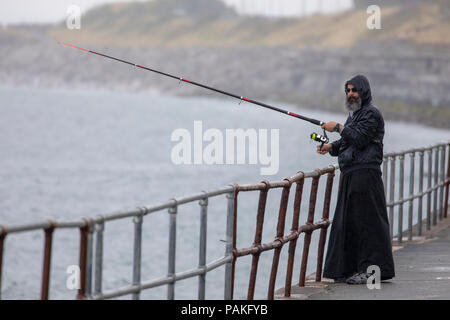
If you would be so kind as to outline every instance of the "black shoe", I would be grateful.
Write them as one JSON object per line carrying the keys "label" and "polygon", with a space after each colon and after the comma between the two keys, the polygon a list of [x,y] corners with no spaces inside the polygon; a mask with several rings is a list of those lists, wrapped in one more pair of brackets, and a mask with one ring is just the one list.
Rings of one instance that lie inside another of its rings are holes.
{"label": "black shoe", "polygon": [[348,278],[342,277],[338,278],[334,278],[333,281],[334,279],[334,283],[346,283],[346,279]]}
{"label": "black shoe", "polygon": [[370,276],[371,275],[363,272],[359,272],[350,277],[346,279],[346,283],[349,284],[366,284],[367,282],[367,280]]}

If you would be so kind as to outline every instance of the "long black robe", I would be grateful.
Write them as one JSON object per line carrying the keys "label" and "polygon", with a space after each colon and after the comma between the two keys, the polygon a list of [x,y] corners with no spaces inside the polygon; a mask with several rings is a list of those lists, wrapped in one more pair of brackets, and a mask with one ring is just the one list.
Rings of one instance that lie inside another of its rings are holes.
{"label": "long black robe", "polygon": [[331,229],[323,276],[332,279],[350,276],[357,272],[367,272],[367,267],[374,264],[380,267],[382,280],[389,279],[395,276],[391,242],[390,238],[385,196],[380,169],[366,169],[365,168],[348,172],[343,175],[338,195],[338,199]]}

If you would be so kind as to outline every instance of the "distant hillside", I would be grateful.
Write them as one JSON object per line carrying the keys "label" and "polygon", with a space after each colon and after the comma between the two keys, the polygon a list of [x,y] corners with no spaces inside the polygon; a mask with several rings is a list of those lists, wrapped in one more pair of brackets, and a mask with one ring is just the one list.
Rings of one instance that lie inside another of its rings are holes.
{"label": "distant hillside", "polygon": [[240,16],[217,0],[156,0],[150,3],[116,4],[99,7],[82,16],[82,31],[69,31],[63,23],[58,26],[25,26],[0,29],[0,84],[5,85],[81,88],[102,88],[110,90],[157,92],[172,95],[209,95],[209,91],[194,86],[177,85],[176,81],[147,72],[138,72],[129,66],[86,54],[57,44],[54,38],[190,79],[261,101],[295,104],[304,108],[339,111],[344,100],[343,83],[352,75],[362,73],[370,79],[376,103],[387,119],[410,121],[448,129],[450,118],[450,15],[446,18],[449,0],[407,0],[393,1],[391,6],[382,6],[382,30],[370,31],[366,28],[367,13],[364,8],[333,16],[317,16],[304,19],[272,19]]}
{"label": "distant hillside", "polygon": [[[314,16],[302,19],[281,19],[241,16],[218,0],[155,0],[151,2],[109,4],[94,8],[82,16],[82,30],[68,30],[63,23],[49,31],[51,35],[60,40],[108,46],[126,46],[143,47],[147,46],[188,47],[208,46],[223,47],[250,46],[285,46],[325,48],[329,47],[346,48],[352,47],[360,41],[407,41],[417,45],[429,45],[450,46],[450,0],[405,0],[397,1],[377,0],[371,1],[357,0],[357,9],[339,14]],[[382,9],[382,30],[368,30],[366,26],[367,15],[365,2],[379,4]]]}

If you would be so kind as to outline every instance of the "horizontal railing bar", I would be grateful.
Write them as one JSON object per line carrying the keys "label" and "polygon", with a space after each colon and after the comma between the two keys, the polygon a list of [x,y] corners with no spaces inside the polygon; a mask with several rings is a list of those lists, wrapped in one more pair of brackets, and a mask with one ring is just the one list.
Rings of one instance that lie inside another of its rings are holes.
{"label": "horizontal railing bar", "polygon": [[22,225],[11,225],[13,226],[1,225],[0,228],[0,234],[9,234],[22,232],[29,231],[34,231],[48,229],[51,225],[54,229],[71,228],[76,228],[85,227],[88,223],[84,220],[79,221],[71,221],[63,222],[51,221],[39,223],[35,223]]}
{"label": "horizontal railing bar", "polygon": [[91,299],[96,300],[109,299],[118,297],[130,294],[137,293],[141,290],[139,285],[135,285],[133,286],[129,286],[114,290],[114,291],[105,292],[91,296]]}
{"label": "horizontal railing bar", "polygon": [[56,228],[60,229],[69,228],[81,228],[86,226],[87,224],[87,222],[83,220],[81,221],[65,221],[59,222],[55,221],[53,226]]}
{"label": "horizontal railing bar", "polygon": [[420,148],[416,148],[403,151],[387,153],[383,155],[384,158],[402,156],[400,155],[405,155],[410,153],[423,152],[427,151],[444,146],[450,145],[450,143],[448,142],[443,142],[438,144],[426,147]]}
{"label": "horizontal railing bar", "polygon": [[25,225],[9,226],[4,226],[6,225],[1,226],[0,231],[1,229],[1,233],[8,234],[26,231],[40,230],[43,229],[50,227],[50,222],[43,222],[41,223],[37,223]]}
{"label": "horizontal railing bar", "polygon": [[239,185],[238,189],[240,190],[238,191],[253,191],[262,190],[268,187],[267,186],[267,185],[263,183],[259,183],[257,184],[251,184],[243,185]]}
{"label": "horizontal railing bar", "polygon": [[235,187],[234,185],[232,185],[213,191],[208,192],[204,192],[203,196],[206,197],[210,198],[213,197],[225,194],[228,194],[234,191]]}
{"label": "horizontal railing bar", "polygon": [[205,273],[205,269],[203,268],[193,268],[195,269],[191,269],[184,271],[180,272],[176,274],[172,277],[169,277],[172,281],[169,282],[174,282],[197,276]]}
{"label": "horizontal railing bar", "polygon": [[[124,218],[147,214],[169,208],[173,206],[175,201],[177,205],[183,204],[194,201],[229,193],[234,191],[235,186],[228,186],[217,190],[209,192],[204,192],[185,197],[178,198],[159,204],[148,207],[139,207],[134,209],[115,212],[99,216],[92,219],[93,223],[105,222]],[[47,228],[51,225],[48,221],[43,223],[39,223],[22,225],[6,226],[0,226],[0,233],[10,233],[43,229]],[[293,182],[303,178],[315,177],[335,170],[340,167],[337,165],[331,165],[327,168],[305,173],[301,172],[298,173],[289,179]],[[55,222],[54,223],[55,228],[79,228],[85,226],[87,222],[84,219],[79,221]],[[258,183],[260,184],[246,185],[242,185],[238,187],[240,191],[245,191],[260,190],[267,187],[264,183]],[[287,180],[269,183],[269,188],[276,188],[287,187],[291,183]]]}
{"label": "horizontal railing bar", "polygon": [[174,206],[175,202],[178,205],[200,200],[205,198],[209,198],[224,194],[230,193],[234,190],[234,186],[228,186],[214,191],[208,192],[204,192],[184,197],[176,198],[163,203],[146,207],[146,206],[139,207],[133,210],[129,211],[124,211],[107,214],[103,216],[103,220],[105,221],[124,218],[129,217],[133,217],[139,215],[145,215],[162,210],[167,209]]}
{"label": "horizontal railing bar", "polygon": [[432,187],[421,193],[416,194],[412,196],[407,197],[396,201],[387,203],[386,206],[386,207],[390,207],[402,204],[409,201],[422,197],[432,192],[441,187],[446,185],[449,181],[450,183],[450,178],[447,178],[446,180]]}
{"label": "horizontal railing bar", "polygon": [[[148,207],[140,207],[133,209],[120,211],[98,216],[90,220],[94,223],[98,223],[131,217],[142,215],[146,215],[150,213],[170,208],[174,205],[175,201],[177,205],[183,204],[207,198],[209,198],[233,192],[235,186],[229,186],[213,191],[200,193],[186,197],[182,197],[159,204]],[[43,222],[39,223],[36,223],[20,225],[14,225],[10,226],[6,225],[0,225],[0,234],[6,234],[43,229],[50,227],[50,222]],[[54,228],[78,228],[86,226],[87,222],[83,219],[78,221],[63,221],[59,222],[55,221],[53,223]]]}
{"label": "horizontal railing bar", "polygon": [[112,291],[104,292],[100,294],[92,296],[92,299],[96,300],[101,299],[109,299],[121,296],[139,292],[143,290],[152,288],[160,286],[200,275],[208,272],[214,269],[232,261],[233,257],[232,254],[228,256],[222,257],[209,263],[205,266],[201,268],[197,268],[178,273],[172,276],[168,277],[166,276],[155,279],[148,282],[144,282],[139,285],[134,285],[125,287]]}
{"label": "horizontal railing bar", "polygon": [[234,191],[234,186],[231,186],[226,188],[217,190],[212,192],[204,192],[184,197],[179,198],[175,198],[177,205],[183,204],[191,202],[200,200],[205,198],[209,198],[224,194],[227,194]]}
{"label": "horizontal railing bar", "polygon": [[200,275],[205,274],[210,271],[225,264],[226,263],[231,262],[232,258],[231,254],[230,256],[226,257],[223,257],[210,263],[203,267],[192,269],[183,272],[179,272],[172,277],[170,278],[176,281],[182,280]]}
{"label": "horizontal railing bar", "polygon": [[220,266],[232,261],[233,257],[234,256],[230,255],[218,259],[208,263],[205,267],[192,269],[182,272],[177,273],[169,277],[159,278],[153,281],[147,282],[141,284],[142,289],[147,289],[158,286],[192,277],[199,276],[197,275],[203,274]]}
{"label": "horizontal railing bar", "polygon": [[204,267],[206,273],[207,272],[211,271],[223,265],[232,261],[233,257],[232,255],[229,255],[216,260],[214,260],[209,263]]}
{"label": "horizontal railing bar", "polygon": [[242,191],[246,192],[247,191],[254,191],[263,190],[267,188],[271,189],[274,188],[283,188],[289,186],[289,181],[285,180],[283,181],[268,182],[267,184],[263,183],[252,184],[240,185],[236,188],[241,192]]}
{"label": "horizontal railing bar", "polygon": [[[148,213],[148,208],[144,207],[139,207],[134,209],[123,211],[112,212],[112,213],[102,215],[102,216],[97,218],[95,222],[99,222],[104,221],[104,222],[109,221],[126,218],[129,218],[141,215],[144,215]],[[165,204],[160,204],[153,206],[159,208],[158,210],[161,210],[165,208],[168,203],[163,203]]]}
{"label": "horizontal railing bar", "polygon": [[[283,188],[289,186],[289,180],[284,180],[282,181],[271,182],[265,183],[261,183],[240,185],[237,187],[239,191],[252,191],[263,190],[267,188],[271,189],[274,188]],[[288,179],[293,183],[297,182],[303,178],[312,178],[317,177],[324,174],[333,172],[340,167],[337,165],[331,165],[326,168],[322,169],[318,169],[307,173],[300,172],[293,176]]]}
{"label": "horizontal railing bar", "polygon": [[310,225],[304,225],[300,227],[297,231],[292,231],[287,235],[286,235],[280,239],[275,239],[274,241],[256,246],[240,249],[235,252],[236,257],[246,256],[252,254],[258,254],[262,252],[270,250],[281,246],[288,242],[293,240],[299,237],[301,233],[307,232],[311,232],[315,230],[323,228],[326,228],[332,223],[328,220],[322,220]]}

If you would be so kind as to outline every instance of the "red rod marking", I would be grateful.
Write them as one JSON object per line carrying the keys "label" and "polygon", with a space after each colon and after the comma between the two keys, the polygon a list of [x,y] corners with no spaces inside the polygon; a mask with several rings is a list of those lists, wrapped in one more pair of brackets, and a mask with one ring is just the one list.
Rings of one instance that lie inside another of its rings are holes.
{"label": "red rod marking", "polygon": [[[69,44],[62,42],[61,42],[62,44],[75,48],[88,52],[89,52],[91,51],[80,47],[79,47]],[[96,52],[91,52],[94,53]]]}

